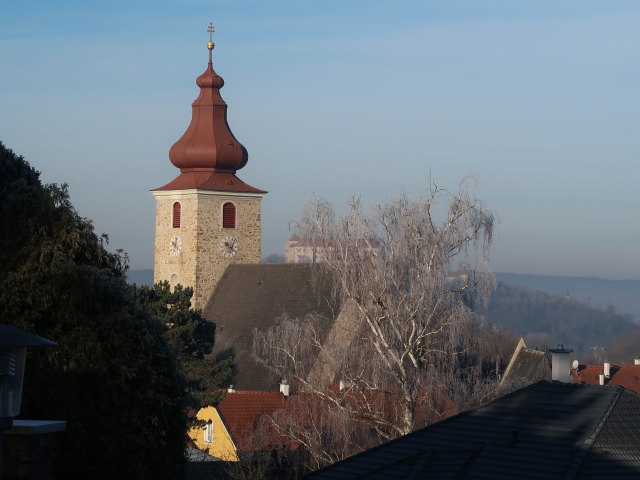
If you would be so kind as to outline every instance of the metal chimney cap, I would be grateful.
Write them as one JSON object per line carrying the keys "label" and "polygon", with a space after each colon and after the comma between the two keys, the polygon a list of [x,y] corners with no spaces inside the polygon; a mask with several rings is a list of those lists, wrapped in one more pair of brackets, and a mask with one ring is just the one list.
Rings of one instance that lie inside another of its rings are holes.
{"label": "metal chimney cap", "polygon": [[558,345],[558,348],[554,349],[550,349],[548,350],[552,353],[556,353],[565,354],[572,353],[573,351],[572,349],[568,349],[564,348],[564,345]]}

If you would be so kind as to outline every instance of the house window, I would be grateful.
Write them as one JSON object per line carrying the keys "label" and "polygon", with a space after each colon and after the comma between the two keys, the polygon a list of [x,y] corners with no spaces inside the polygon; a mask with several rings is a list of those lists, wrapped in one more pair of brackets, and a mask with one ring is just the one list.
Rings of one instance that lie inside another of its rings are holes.
{"label": "house window", "polygon": [[181,205],[178,201],[173,204],[173,228],[180,228],[181,214]]}
{"label": "house window", "polygon": [[207,444],[212,444],[213,442],[213,425],[211,420],[209,420],[206,424],[204,428],[204,443]]}
{"label": "house window", "polygon": [[232,203],[228,202],[223,205],[222,212],[223,222],[223,228],[236,228],[236,206]]}

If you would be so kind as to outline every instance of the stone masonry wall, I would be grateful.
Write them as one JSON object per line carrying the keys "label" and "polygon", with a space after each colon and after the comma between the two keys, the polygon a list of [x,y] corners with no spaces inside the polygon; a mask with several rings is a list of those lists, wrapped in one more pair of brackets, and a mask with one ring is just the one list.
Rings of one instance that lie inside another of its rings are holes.
{"label": "stone masonry wall", "polygon": [[[228,264],[233,263],[259,263],[261,242],[260,197],[247,197],[199,192],[191,193],[176,191],[156,194],[157,203],[154,278],[154,282],[168,280],[173,285],[178,283],[195,288],[192,303],[193,308],[203,309]],[[236,229],[222,228],[222,205],[227,202],[236,204]],[[230,257],[224,255],[220,244],[227,236],[236,240],[238,245],[237,253]],[[177,201],[181,202],[181,228],[172,228],[173,203]],[[170,242],[175,235],[181,239],[181,251],[177,256],[170,255]]]}

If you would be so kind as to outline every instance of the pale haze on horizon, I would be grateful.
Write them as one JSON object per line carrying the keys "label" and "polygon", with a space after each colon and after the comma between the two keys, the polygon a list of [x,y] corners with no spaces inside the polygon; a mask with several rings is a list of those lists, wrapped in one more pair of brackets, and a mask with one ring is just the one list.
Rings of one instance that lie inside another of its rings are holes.
{"label": "pale haze on horizon", "polygon": [[340,210],[351,195],[360,195],[365,205],[425,191],[429,174],[440,187],[455,191],[463,177],[474,176],[478,196],[498,217],[491,269],[505,272],[628,279],[638,278],[640,225],[640,93],[640,2],[629,0],[610,2],[588,0],[548,1],[330,1],[318,2],[204,1],[48,2],[44,1],[3,2],[0,8],[0,140],[40,171],[45,182],[69,183],[72,202],[81,215],[93,220],[97,232],[109,233],[111,249],[122,248],[130,255],[132,269],[152,268],[155,206],[150,190],[166,184],[179,173],[167,158],[170,146],[181,137],[191,120],[191,102],[199,95],[194,79],[206,69],[209,20],[215,24],[214,68],[226,83],[220,93],[229,106],[228,119],[231,130],[249,152],[249,163],[237,175],[248,184],[269,191],[263,202],[263,256],[283,252],[284,243],[312,191],[327,198]]}

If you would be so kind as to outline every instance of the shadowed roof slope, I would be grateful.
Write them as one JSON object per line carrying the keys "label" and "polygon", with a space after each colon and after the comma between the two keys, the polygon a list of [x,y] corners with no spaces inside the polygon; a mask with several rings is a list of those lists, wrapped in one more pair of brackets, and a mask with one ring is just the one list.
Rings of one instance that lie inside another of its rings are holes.
{"label": "shadowed roof slope", "polygon": [[592,479],[640,478],[640,395],[622,387],[606,387],[542,381],[497,399],[484,405],[394,440],[310,474],[309,479],[405,479],[409,478],[522,480],[527,479]]}
{"label": "shadowed roof slope", "polygon": [[280,379],[265,365],[259,362],[252,354],[253,333],[255,328],[266,329],[274,324],[275,320],[285,313],[292,318],[301,318],[314,312],[330,321],[339,313],[336,305],[332,302],[326,289],[316,287],[316,279],[320,274],[323,267],[317,264],[234,264],[227,267],[203,313],[205,318],[216,323],[216,339],[213,354],[218,355],[234,354],[235,358],[234,372],[231,383],[237,388],[248,390],[278,391]]}

